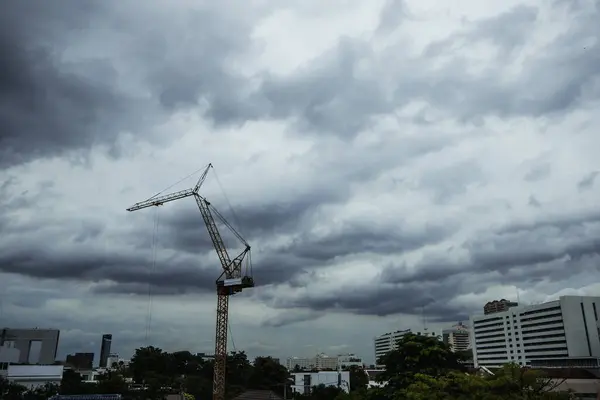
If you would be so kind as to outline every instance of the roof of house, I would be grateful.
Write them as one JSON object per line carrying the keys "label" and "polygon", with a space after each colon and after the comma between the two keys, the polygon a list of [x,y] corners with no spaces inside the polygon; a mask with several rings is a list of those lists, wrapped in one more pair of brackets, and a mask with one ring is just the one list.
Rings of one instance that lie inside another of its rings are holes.
{"label": "roof of house", "polygon": [[282,400],[282,398],[271,391],[267,390],[248,390],[233,400]]}

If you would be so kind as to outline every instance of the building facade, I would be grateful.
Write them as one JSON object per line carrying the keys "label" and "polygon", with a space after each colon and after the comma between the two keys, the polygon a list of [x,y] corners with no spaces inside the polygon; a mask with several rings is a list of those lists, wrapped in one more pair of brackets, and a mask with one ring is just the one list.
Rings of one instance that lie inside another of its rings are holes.
{"label": "building facade", "polygon": [[289,371],[299,370],[306,371],[317,370],[321,371],[326,370],[338,370],[338,357],[331,357],[322,353],[317,355],[314,357],[307,358],[299,357],[291,357],[286,360],[286,366]]}
{"label": "building facade", "polygon": [[513,307],[517,307],[518,303],[506,300],[505,298],[500,300],[494,300],[485,304],[484,307],[484,315],[492,314],[494,313],[507,311],[509,309]]}
{"label": "building facade", "polygon": [[379,365],[379,360],[385,355],[391,351],[397,349],[397,344],[400,339],[407,334],[414,334],[419,335],[436,337],[438,334],[435,332],[427,332],[427,328],[422,332],[413,333],[410,329],[389,332],[374,338],[374,346],[375,362]]}
{"label": "building facade", "polygon": [[[5,328],[0,331],[0,347],[3,346],[10,348],[15,348],[19,350],[19,363],[24,364],[32,364],[49,365],[53,364],[56,360],[60,331],[55,329],[15,329]],[[37,352],[32,350],[34,344],[39,344],[39,351]]]}
{"label": "building facade", "polygon": [[350,375],[349,371],[320,371],[318,372],[297,372],[291,374],[294,382],[292,389],[294,393],[298,393],[306,395],[310,394],[313,387],[321,385],[328,386],[340,387],[344,392],[349,393],[350,387]]}
{"label": "building facade", "polygon": [[66,356],[66,365],[78,370],[81,369],[93,369],[94,353],[76,353],[74,354],[70,354]]}
{"label": "building facade", "polygon": [[104,334],[103,336],[102,334],[101,348],[100,355],[99,366],[103,368],[107,367],[108,357],[109,359],[111,349],[112,339],[112,334]]}
{"label": "building facade", "polygon": [[468,351],[471,347],[470,332],[468,327],[462,324],[462,322],[458,322],[458,324],[449,329],[442,330],[442,341],[451,347],[452,351],[458,352],[459,351]]}
{"label": "building facade", "polygon": [[400,330],[383,334],[374,338],[374,348],[375,360],[376,364],[379,364],[379,360],[388,353],[393,350],[397,349],[397,343],[404,335],[412,333],[410,329]]}
{"label": "building facade", "polygon": [[60,385],[63,374],[63,365],[9,365],[8,368],[6,377],[8,381],[25,387],[29,389],[34,389],[43,386],[48,383],[53,384]]}
{"label": "building facade", "polygon": [[353,366],[362,368],[364,366],[362,358],[354,354],[350,353],[351,354],[342,354],[337,356],[338,362],[337,361],[338,368],[343,369],[341,370],[346,370]]}
{"label": "building facade", "polygon": [[523,366],[566,365],[597,365],[600,354],[600,344],[598,316],[600,311],[600,297],[562,296],[558,300],[536,305],[515,307],[503,312],[471,317],[471,338],[475,366],[496,367],[513,361]]}

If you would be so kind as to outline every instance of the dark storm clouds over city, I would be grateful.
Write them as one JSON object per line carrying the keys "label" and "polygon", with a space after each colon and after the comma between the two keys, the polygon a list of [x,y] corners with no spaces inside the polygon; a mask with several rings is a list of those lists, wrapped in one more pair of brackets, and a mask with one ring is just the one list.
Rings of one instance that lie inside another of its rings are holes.
{"label": "dark storm clouds over city", "polygon": [[[445,6],[413,1],[264,3],[260,2],[155,2],[143,9],[134,1],[65,1],[49,3],[10,0],[0,16],[0,280],[5,325],[57,327],[63,331],[62,352],[96,349],[101,332],[113,332],[117,350],[127,353],[147,340],[170,349],[183,346],[209,352],[214,334],[214,282],[220,270],[195,203],[190,198],[160,208],[128,213],[124,210],[211,161],[218,175],[209,174],[204,192],[252,245],[256,288],[232,301],[232,323],[237,345],[253,354],[288,355],[345,348],[370,356],[372,336],[394,328],[419,328],[423,318],[438,328],[478,312],[485,301],[519,294],[523,302],[537,302],[565,293],[598,294],[600,236],[598,134],[600,96],[599,5],[598,1],[512,1],[483,7],[473,0]],[[150,291],[153,297],[151,339],[144,339]]]}

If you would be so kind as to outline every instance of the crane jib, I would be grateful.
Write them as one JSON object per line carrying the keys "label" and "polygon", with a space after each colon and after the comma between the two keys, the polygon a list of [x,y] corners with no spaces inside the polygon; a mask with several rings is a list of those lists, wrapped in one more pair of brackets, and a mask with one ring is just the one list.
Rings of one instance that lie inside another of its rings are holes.
{"label": "crane jib", "polygon": [[[132,205],[127,211],[134,211],[154,206],[159,206],[172,201],[193,196],[201,213],[205,225],[221,264],[222,272],[216,282],[217,292],[217,310],[214,371],[213,382],[213,400],[224,400],[225,394],[225,372],[227,352],[228,302],[230,296],[247,288],[255,287],[251,269],[250,246],[245,240],[208,201],[197,193],[203,183],[212,164],[208,164],[195,187],[161,196],[166,189],[146,200]],[[213,213],[223,225],[228,228],[246,248],[235,259],[231,260],[216,224]],[[250,267],[250,273],[242,274],[242,263],[244,259]]]}

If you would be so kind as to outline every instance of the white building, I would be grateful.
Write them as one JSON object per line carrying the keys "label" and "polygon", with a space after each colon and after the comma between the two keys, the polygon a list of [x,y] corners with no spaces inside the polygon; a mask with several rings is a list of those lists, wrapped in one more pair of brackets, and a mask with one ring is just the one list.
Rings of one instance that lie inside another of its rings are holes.
{"label": "white building", "polygon": [[462,324],[462,322],[458,322],[458,324],[449,329],[442,330],[442,339],[444,343],[450,345],[453,351],[465,351],[471,349],[470,331],[468,327]]}
{"label": "white building", "polygon": [[20,354],[20,350],[12,346],[8,345],[2,345],[0,348],[0,377],[6,377],[8,372],[8,366],[11,364],[15,364],[19,363]]}
{"label": "white building", "polygon": [[600,354],[600,345],[598,315],[600,311],[600,297],[561,296],[558,300],[536,305],[514,307],[506,311],[487,315],[471,317],[471,332],[474,361],[475,366],[496,367],[506,363],[513,362],[526,366],[597,365]]}
{"label": "white building", "polygon": [[380,369],[365,369],[365,373],[367,374],[368,380],[367,388],[376,388],[383,387],[388,383],[386,382],[379,382],[377,379],[378,375],[385,371],[386,370]]}
{"label": "white building", "polygon": [[298,367],[301,370],[336,370],[338,367],[338,357],[331,357],[322,353],[317,355],[314,357],[307,358],[297,357],[291,357],[286,360],[286,366],[289,371],[292,371]]}
{"label": "white building", "polygon": [[[391,351],[397,349],[397,343],[404,335],[413,333],[410,328],[409,329],[392,332],[389,332],[374,338],[374,345],[375,361],[378,365],[381,357],[382,357]],[[437,336],[436,332],[428,332],[418,332],[414,333],[418,335]]]}
{"label": "white building", "polygon": [[110,354],[108,358],[107,359],[107,368],[112,370],[114,365],[117,369],[120,365],[125,367],[129,365],[130,360],[122,358],[117,354]]}
{"label": "white building", "polygon": [[343,370],[348,369],[353,366],[360,367],[362,368],[364,364],[361,358],[354,354],[350,353],[351,354],[343,354],[337,356],[337,367]]}
{"label": "white building", "polygon": [[347,393],[349,393],[350,385],[350,375],[349,371],[321,371],[317,372],[297,372],[291,374],[295,384],[291,386],[294,393],[310,394],[312,387],[322,385],[339,387]]}
{"label": "white building", "polygon": [[63,372],[63,365],[8,365],[7,375],[6,377],[9,381],[31,389],[50,383],[59,385],[61,383]]}

